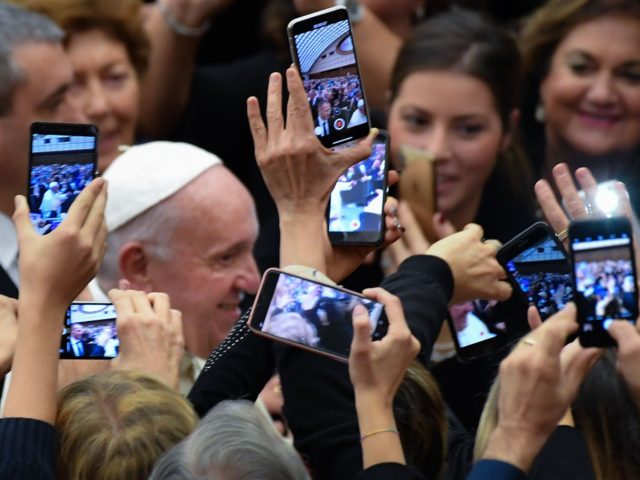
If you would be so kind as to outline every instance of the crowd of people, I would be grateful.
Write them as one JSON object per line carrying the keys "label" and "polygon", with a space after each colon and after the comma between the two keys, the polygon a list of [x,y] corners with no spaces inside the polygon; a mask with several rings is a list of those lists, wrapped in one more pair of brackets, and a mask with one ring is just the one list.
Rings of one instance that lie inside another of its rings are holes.
{"label": "crowd of people", "polygon": [[[498,247],[537,220],[545,220],[563,241],[571,221],[601,215],[595,202],[598,182],[612,180],[619,214],[631,220],[636,258],[640,258],[640,165],[635,158],[640,148],[640,4],[635,0],[534,0],[525,15],[506,20],[483,2],[349,2],[362,83],[352,75],[305,80],[290,62],[285,27],[292,18],[335,5],[334,1],[265,0],[250,7],[264,9],[264,41],[235,61],[198,58],[198,51],[209,51],[207,30],[241,1],[7,0],[0,5],[0,368],[2,390],[0,428],[0,479],[214,479],[478,479],[570,478],[612,480],[640,478],[640,324],[618,319],[638,310],[638,285],[630,261],[588,262],[578,269],[578,287],[595,300],[594,309],[612,320],[605,325],[617,348],[585,348],[571,338],[579,329],[577,311],[559,277],[535,278],[540,311],[519,301],[496,258]],[[379,198],[382,164],[376,156],[377,126],[389,131],[391,170],[387,175],[391,190],[383,209],[384,239],[381,245],[331,245],[326,211],[336,182],[353,185],[370,176],[361,197],[338,199],[361,206]],[[87,184],[82,167],[41,166],[28,186],[29,127],[35,121],[95,124],[99,130],[98,178]],[[267,267],[280,267],[295,278],[278,287],[264,325],[315,347],[342,351],[349,364],[251,332],[251,300]],[[116,323],[74,322],[61,342],[62,321],[73,300],[113,303]],[[468,342],[494,335],[513,335],[507,345],[465,363],[457,357],[452,334]],[[368,136],[342,149],[327,149],[318,138],[338,121],[342,127],[373,122]],[[378,311],[327,292],[339,283],[382,305],[386,334],[372,339]],[[428,182],[433,216],[406,201]],[[419,170],[402,163],[406,149],[421,152]],[[30,222],[34,213],[60,221],[56,229]],[[72,359],[110,357],[110,362]]]}

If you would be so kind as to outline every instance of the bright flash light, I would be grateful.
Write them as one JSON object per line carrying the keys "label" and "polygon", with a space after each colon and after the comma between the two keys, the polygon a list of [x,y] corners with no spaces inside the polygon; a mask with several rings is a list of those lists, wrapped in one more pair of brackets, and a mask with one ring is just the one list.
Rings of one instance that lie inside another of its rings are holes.
{"label": "bright flash light", "polygon": [[595,198],[595,202],[598,209],[606,215],[610,216],[618,209],[619,201],[617,194],[608,186],[602,185],[598,187],[598,189]]}

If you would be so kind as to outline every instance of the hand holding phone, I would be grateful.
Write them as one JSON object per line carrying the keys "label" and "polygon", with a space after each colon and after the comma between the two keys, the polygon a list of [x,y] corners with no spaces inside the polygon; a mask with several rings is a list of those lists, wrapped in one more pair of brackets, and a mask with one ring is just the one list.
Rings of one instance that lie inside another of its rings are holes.
{"label": "hand holding phone", "polygon": [[327,220],[329,237],[333,245],[378,245],[384,240],[385,228],[384,206],[386,201],[389,143],[388,132],[380,130],[373,143],[370,157],[350,167],[341,175],[331,193]]}
{"label": "hand holding phone", "polygon": [[616,342],[607,331],[608,325],[614,320],[626,320],[635,324],[638,314],[637,274],[631,225],[627,217],[613,217],[611,218],[589,219],[572,222],[569,227],[570,253],[574,277],[573,287],[575,294],[575,301],[578,308],[579,338],[582,346],[615,346]]}
{"label": "hand holding phone", "polygon": [[31,125],[30,159],[28,191],[28,199],[31,213],[30,217],[35,230],[42,235],[54,230],[66,216],[71,205],[80,192],[95,178],[97,169],[97,141],[98,129],[93,125],[79,124],[47,123],[37,122]]}
{"label": "hand holding phone", "polygon": [[91,302],[73,302],[67,311],[61,339],[60,352],[60,359],[110,359],[118,356],[119,346],[119,341],[116,328],[116,313],[115,308],[111,303]]}
{"label": "hand holding phone", "polygon": [[287,30],[293,59],[302,77],[314,124],[314,132],[325,147],[335,147],[367,136],[370,126],[369,115],[358,65],[348,12],[345,7],[334,7],[295,19],[289,23]]}
{"label": "hand holding phone", "polygon": [[369,312],[372,339],[382,338],[386,332],[387,323],[381,316],[383,305],[369,299],[362,295],[342,288],[328,285],[276,269],[269,269],[265,273],[248,322],[249,328],[256,333],[290,345],[316,352],[344,362],[348,360],[351,342],[353,337],[352,314],[356,305],[363,305]]}

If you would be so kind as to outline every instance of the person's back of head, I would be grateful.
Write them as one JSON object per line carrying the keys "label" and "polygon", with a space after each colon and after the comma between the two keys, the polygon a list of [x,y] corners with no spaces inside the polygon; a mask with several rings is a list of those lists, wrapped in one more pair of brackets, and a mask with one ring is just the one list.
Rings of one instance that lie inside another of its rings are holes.
{"label": "person's back of head", "polygon": [[429,478],[438,478],[445,461],[447,428],[444,399],[436,381],[430,372],[416,360],[407,371],[394,399],[394,416],[408,463],[418,468],[420,472]]}
{"label": "person's back of head", "polygon": [[110,371],[88,377],[65,387],[59,394],[58,409],[56,424],[59,433],[60,445],[58,461],[58,479],[100,479],[105,480],[146,479],[157,458],[191,432],[196,424],[197,418],[190,404],[177,393],[155,378],[141,373],[120,371]]}
{"label": "person's back of head", "polygon": [[591,369],[584,380],[572,409],[575,425],[585,436],[597,480],[623,480],[640,478],[640,424],[640,411],[624,380],[616,369],[617,356],[613,350],[608,350]]}
{"label": "person's back of head", "polygon": [[11,111],[13,104],[12,100],[14,91],[17,86],[27,75],[11,57],[15,48],[31,43],[56,43],[61,41],[63,37],[63,31],[51,21],[43,16],[4,2],[0,2],[0,117],[4,116]]}
{"label": "person's back of head", "polygon": [[310,478],[300,458],[293,448],[284,442],[249,401],[226,401],[219,404],[208,413],[191,435],[170,450],[157,462],[149,480],[250,480],[254,479],[285,480],[301,480]]}

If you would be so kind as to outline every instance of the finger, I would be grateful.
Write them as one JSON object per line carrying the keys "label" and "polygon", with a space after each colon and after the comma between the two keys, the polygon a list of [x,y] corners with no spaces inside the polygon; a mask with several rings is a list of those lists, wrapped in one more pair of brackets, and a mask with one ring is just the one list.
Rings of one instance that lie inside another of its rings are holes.
{"label": "finger", "polygon": [[152,316],[154,313],[150,302],[145,293],[141,291],[133,290],[131,291],[131,297],[132,303],[136,313],[145,315],[146,316]]}
{"label": "finger", "polygon": [[638,344],[639,340],[638,333],[635,326],[633,326],[629,321],[623,321],[617,320],[610,323],[608,330],[609,334],[615,339],[618,344],[619,352],[623,352]]}
{"label": "finger", "polygon": [[393,186],[399,182],[400,177],[399,173],[395,170],[389,170],[387,174],[388,177],[387,182],[389,187]]}
{"label": "finger", "polygon": [[589,370],[601,356],[605,350],[593,348],[583,349],[576,340],[571,345],[567,346],[569,355],[564,355],[565,359],[561,356],[562,379],[560,384],[565,400],[572,401],[576,396],[579,388]]}
{"label": "finger", "polygon": [[118,281],[118,288],[121,290],[127,290],[131,289],[131,284],[128,279],[122,278]]}
{"label": "finger", "polygon": [[386,199],[384,207],[384,211],[386,215],[389,215],[394,217],[398,214],[397,213],[399,203],[397,199],[396,198],[391,196],[387,196]]}
{"label": "finger", "polygon": [[389,324],[389,328],[406,327],[402,305],[398,297],[381,288],[373,288],[362,291],[364,295],[383,304],[386,312]]}
{"label": "finger", "polygon": [[585,167],[581,167],[576,170],[575,175],[578,182],[582,189],[585,193],[589,203],[594,206],[598,205],[596,201],[597,193],[597,189],[598,185],[590,170]]}
{"label": "finger", "polygon": [[501,301],[505,301],[509,299],[513,293],[513,289],[511,285],[507,282],[500,280],[495,284],[495,291],[493,295],[493,299]]}
{"label": "finger", "polygon": [[532,331],[538,328],[542,324],[542,320],[539,313],[538,309],[533,305],[529,305],[527,312],[527,317],[528,323]]}
{"label": "finger", "polygon": [[557,200],[549,183],[545,180],[541,180],[536,183],[534,188],[536,197],[545,217],[550,225],[556,233],[563,231],[568,227],[569,219]]}
{"label": "finger", "polygon": [[444,214],[440,212],[435,212],[433,219],[433,223],[434,231],[438,239],[441,239],[453,234],[456,233],[456,230],[452,223],[445,218]]}
{"label": "finger", "polygon": [[313,121],[306,93],[300,76],[298,72],[294,67],[289,67],[286,72],[287,87],[289,92],[289,96],[287,104],[287,128],[300,133],[307,133],[313,131]]}
{"label": "finger", "polygon": [[362,305],[358,303],[353,310],[352,315],[353,326],[354,330],[352,344],[352,351],[362,351],[367,349],[369,344],[371,341],[371,330],[368,312],[366,308]]}
{"label": "finger", "polygon": [[570,171],[566,163],[560,163],[553,168],[552,172],[557,187],[564,202],[570,217],[574,219],[578,219],[587,216],[587,214],[583,200],[579,196]]}
{"label": "finger", "polygon": [[398,209],[399,219],[401,224],[405,229],[405,233],[404,238],[411,254],[425,253],[430,244],[425,238],[421,227],[418,223],[409,205],[402,200],[399,204]]}
{"label": "finger", "polygon": [[527,335],[535,340],[539,343],[539,347],[551,355],[558,355],[564,346],[568,337],[577,330],[578,326],[576,319],[576,308],[574,304],[570,302],[563,309],[547,319],[539,328]]}
{"label": "finger", "polygon": [[165,293],[159,292],[153,292],[146,295],[154,311],[163,321],[168,322],[170,318],[170,313],[171,309],[170,304],[170,300],[169,296]]}
{"label": "finger", "polygon": [[474,238],[478,240],[482,240],[484,233],[483,229],[480,225],[473,223],[471,223],[466,225],[463,229],[463,231],[468,232],[466,233],[472,237],[470,238]]}
{"label": "finger", "polygon": [[26,198],[21,195],[17,195],[14,200],[15,206],[15,210],[12,218],[14,223],[19,241],[19,243],[23,243],[25,238],[36,233],[35,232],[30,221],[29,208]]}
{"label": "finger", "polygon": [[101,190],[95,198],[93,203],[82,227],[83,234],[90,238],[95,242],[97,242],[100,231],[105,225],[105,208],[107,200],[107,183],[105,181]]}
{"label": "finger", "polygon": [[68,214],[63,223],[66,222],[66,224],[79,230],[84,224],[88,217],[97,198],[103,190],[105,182],[103,178],[98,177],[91,182],[78,196],[73,202],[68,210]]}
{"label": "finger", "polygon": [[493,252],[493,257],[499,251],[502,246],[502,244],[499,240],[495,239],[488,239],[483,242],[486,245],[491,247]]}
{"label": "finger", "polygon": [[274,72],[269,76],[269,81],[267,95],[266,120],[267,120],[267,134],[268,140],[277,140],[281,134],[284,128],[284,123],[282,115],[282,83],[281,74]]}
{"label": "finger", "polygon": [[345,150],[341,150],[342,155],[337,158],[344,158],[344,163],[343,167],[345,170],[349,167],[359,162],[368,158],[371,154],[371,148],[374,140],[378,133],[378,128],[373,128],[369,131],[369,135],[363,140]]}
{"label": "finger", "polygon": [[266,150],[268,138],[268,133],[261,115],[259,103],[256,97],[251,97],[247,99],[247,115],[250,129],[253,140],[256,157],[258,157],[258,153]]}
{"label": "finger", "polygon": [[134,308],[131,296],[128,292],[123,290],[117,289],[112,289],[108,292],[108,296],[112,302],[116,310],[117,317],[118,321],[121,317],[125,317],[134,313]]}

